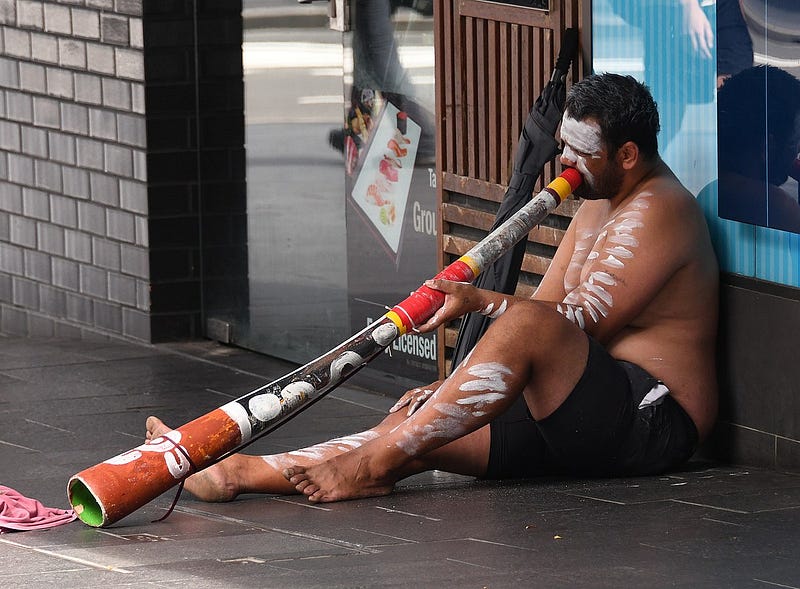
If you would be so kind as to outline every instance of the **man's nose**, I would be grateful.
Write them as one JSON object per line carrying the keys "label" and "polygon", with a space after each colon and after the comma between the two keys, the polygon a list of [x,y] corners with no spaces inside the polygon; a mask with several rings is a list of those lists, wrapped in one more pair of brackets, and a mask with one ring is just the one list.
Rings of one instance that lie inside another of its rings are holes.
{"label": "man's nose", "polygon": [[577,156],[568,146],[564,146],[564,147],[560,156],[560,163],[563,165],[574,166],[577,162]]}

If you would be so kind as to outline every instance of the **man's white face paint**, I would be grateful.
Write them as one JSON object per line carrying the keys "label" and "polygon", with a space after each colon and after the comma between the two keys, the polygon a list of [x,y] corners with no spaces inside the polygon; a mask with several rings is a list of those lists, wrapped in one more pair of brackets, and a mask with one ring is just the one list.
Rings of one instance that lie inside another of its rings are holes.
{"label": "man's white face paint", "polygon": [[602,151],[602,136],[599,124],[594,121],[578,121],[565,113],[562,120],[561,129],[561,138],[564,144],[563,155],[566,159],[575,162],[575,167],[591,185],[594,179],[593,175],[589,172],[586,163],[587,159],[599,159]]}

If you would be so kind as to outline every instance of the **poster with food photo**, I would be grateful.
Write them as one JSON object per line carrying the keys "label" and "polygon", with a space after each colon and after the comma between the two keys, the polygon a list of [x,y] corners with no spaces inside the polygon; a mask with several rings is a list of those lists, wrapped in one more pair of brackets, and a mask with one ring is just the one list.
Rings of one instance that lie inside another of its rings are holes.
{"label": "poster with food photo", "polygon": [[356,205],[380,236],[396,257],[400,245],[403,222],[421,131],[420,126],[409,118],[392,104],[387,102],[381,116],[379,124],[373,135],[351,195]]}

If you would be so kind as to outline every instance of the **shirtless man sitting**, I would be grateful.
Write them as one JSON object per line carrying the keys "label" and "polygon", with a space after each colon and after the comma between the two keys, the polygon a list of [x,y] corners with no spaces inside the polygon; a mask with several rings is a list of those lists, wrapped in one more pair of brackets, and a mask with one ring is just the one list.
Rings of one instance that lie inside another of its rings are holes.
{"label": "shirtless man sitting", "polygon": [[[444,306],[419,330],[425,333],[471,311],[499,315],[468,357],[443,381],[407,392],[379,425],[362,433],[288,453],[263,457],[237,454],[187,479],[186,488],[200,499],[227,501],[244,492],[303,493],[314,503],[388,494],[399,479],[431,468],[484,478],[523,477],[554,473],[594,476],[644,475],[663,472],[688,460],[714,423],[717,407],[715,360],[718,290],[718,269],[703,217],[695,200],[660,158],[657,151],[658,113],[648,89],[632,78],[607,73],[587,78],[570,88],[561,128],[562,164],[578,168],[585,180],[579,195],[584,199],[532,301],[478,289],[468,284],[436,280],[426,284],[447,294]],[[152,416],[147,420],[148,440],[169,430],[161,421]]]}

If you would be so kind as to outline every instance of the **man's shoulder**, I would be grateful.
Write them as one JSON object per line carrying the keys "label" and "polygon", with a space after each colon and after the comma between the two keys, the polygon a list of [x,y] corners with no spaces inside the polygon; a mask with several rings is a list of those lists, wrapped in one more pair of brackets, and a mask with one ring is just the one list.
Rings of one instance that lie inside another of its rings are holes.
{"label": "man's shoulder", "polygon": [[673,176],[664,175],[655,178],[641,187],[634,196],[633,200],[640,209],[647,210],[649,216],[664,217],[665,221],[671,218],[685,221],[702,218],[702,212],[694,195],[690,192]]}
{"label": "man's shoulder", "polygon": [[647,208],[643,211],[643,224],[647,229],[642,235],[642,240],[659,249],[665,255],[683,260],[687,263],[693,260],[714,258],[714,254],[703,209],[698,199],[674,178],[667,178],[654,184],[647,199]]}

